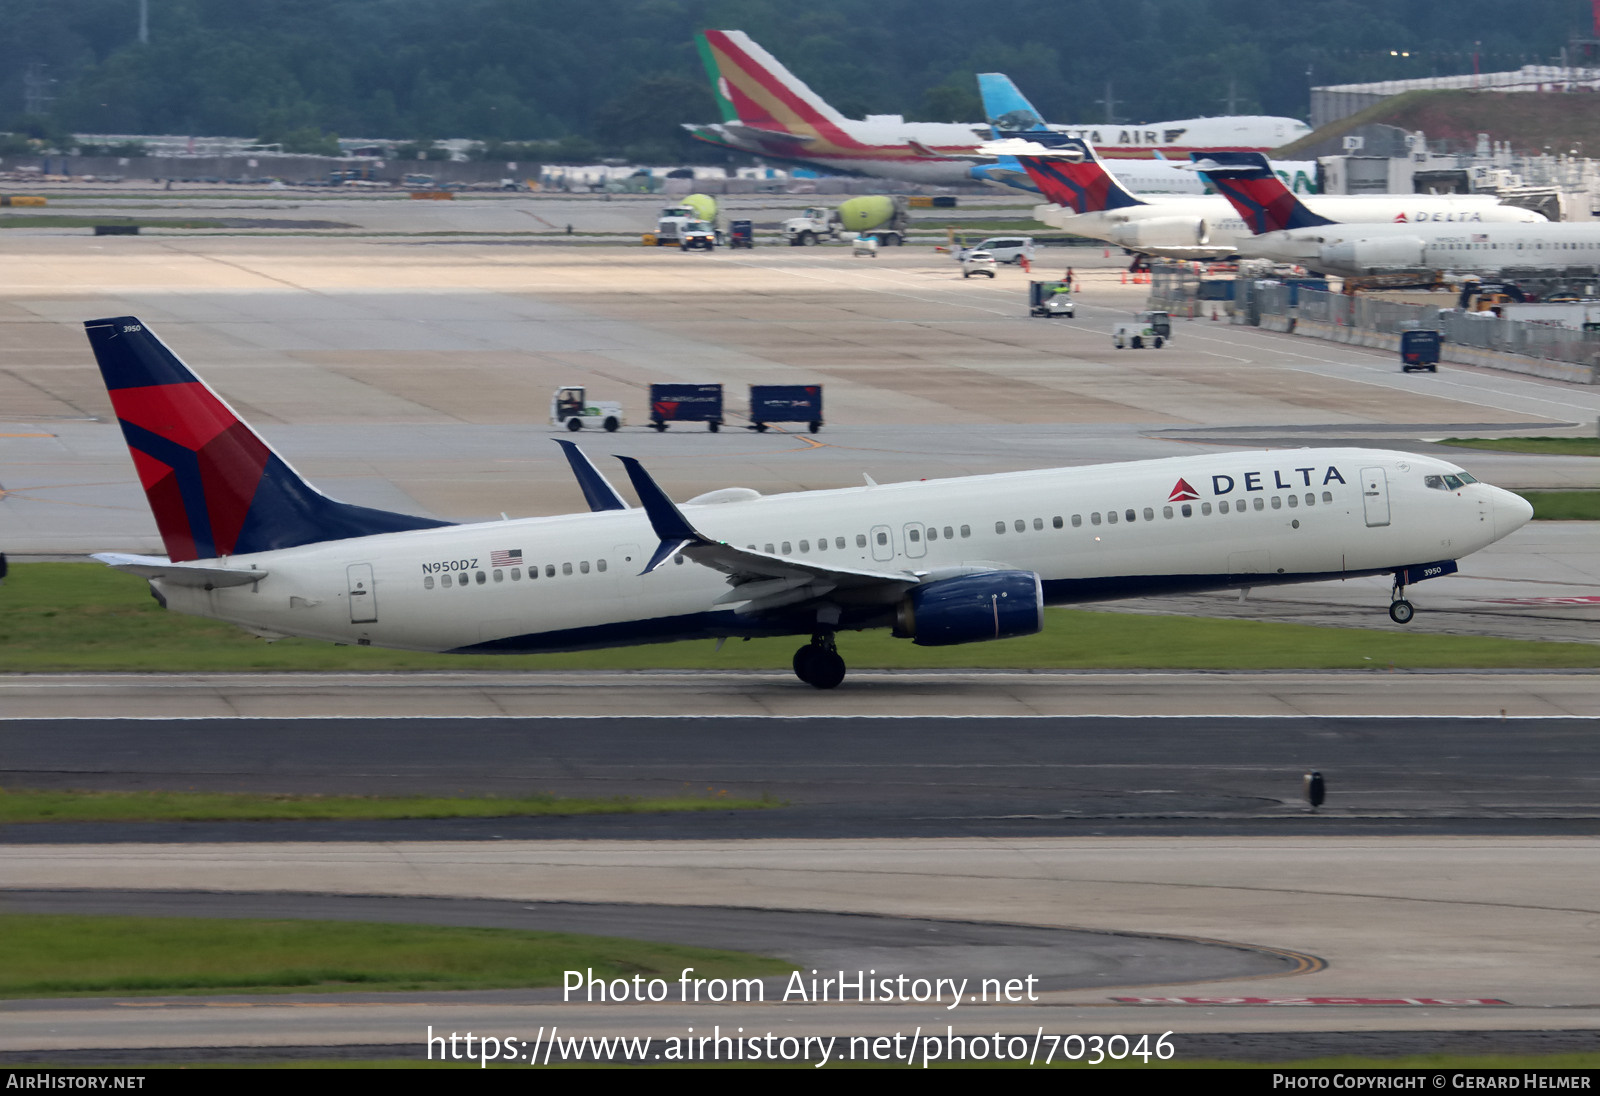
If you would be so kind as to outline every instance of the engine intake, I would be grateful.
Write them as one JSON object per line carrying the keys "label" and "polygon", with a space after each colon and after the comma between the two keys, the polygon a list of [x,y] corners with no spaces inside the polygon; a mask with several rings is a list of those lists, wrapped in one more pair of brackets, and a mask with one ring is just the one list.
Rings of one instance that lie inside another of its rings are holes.
{"label": "engine intake", "polygon": [[1113,243],[1132,249],[1143,247],[1184,247],[1205,246],[1210,242],[1207,224],[1202,218],[1170,216],[1128,221],[1115,227],[1111,233]]}
{"label": "engine intake", "polygon": [[1387,236],[1354,239],[1324,246],[1321,250],[1322,267],[1336,273],[1363,274],[1389,270],[1422,268],[1425,242],[1418,236]]}
{"label": "engine intake", "polygon": [[1042,630],[1044,605],[1040,578],[1035,572],[1001,571],[937,580],[914,587],[897,606],[894,635],[927,646],[949,645],[1034,634]]}

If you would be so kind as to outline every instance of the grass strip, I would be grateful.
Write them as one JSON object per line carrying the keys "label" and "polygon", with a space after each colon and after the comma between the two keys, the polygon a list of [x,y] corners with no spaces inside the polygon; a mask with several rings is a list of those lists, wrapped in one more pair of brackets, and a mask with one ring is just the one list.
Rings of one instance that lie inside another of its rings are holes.
{"label": "grass strip", "polygon": [[[0,672],[139,672],[574,670],[787,670],[799,639],[793,637],[728,643],[719,653],[705,640],[560,654],[492,656],[424,654],[296,639],[267,643],[231,625],[167,612],[150,598],[144,581],[94,563],[33,563],[15,565],[0,592]],[[951,647],[918,647],[880,631],[842,633],[839,643],[853,669],[1433,669],[1456,668],[1584,669],[1600,668],[1600,645],[1544,642],[1373,629],[1336,628],[1258,621],[1050,609],[1041,635]],[[1387,623],[1381,592],[1375,592],[1372,616]]]}
{"label": "grass strip", "polygon": [[727,792],[708,788],[705,794],[659,797],[572,798],[540,795],[524,797],[351,796],[206,792],[109,792],[68,790],[0,789],[0,824],[47,822],[248,821],[289,820],[369,820],[520,817],[561,815],[628,814],[758,809],[777,805],[770,801],[727,797]]}
{"label": "grass strip", "polygon": [[560,986],[564,970],[593,970],[595,978],[631,978],[635,974],[676,982],[683,967],[695,967],[695,978],[746,978],[788,974],[795,967],[780,960],[736,952],[577,934],[342,921],[135,917],[0,913],[0,998],[59,996],[439,990]]}
{"label": "grass strip", "polygon": [[1492,439],[1478,438],[1447,438],[1440,440],[1437,444],[1474,449],[1549,455],[1593,456],[1600,457],[1600,437],[1563,437],[1527,436]]}
{"label": "grass strip", "polygon": [[1560,490],[1556,491],[1522,491],[1518,493],[1534,507],[1534,520],[1567,521],[1600,521],[1600,490]]}

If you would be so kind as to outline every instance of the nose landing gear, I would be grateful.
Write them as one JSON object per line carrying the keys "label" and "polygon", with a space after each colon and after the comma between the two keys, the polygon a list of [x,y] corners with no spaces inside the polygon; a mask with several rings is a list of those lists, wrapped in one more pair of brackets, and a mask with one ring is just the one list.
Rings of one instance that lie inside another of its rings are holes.
{"label": "nose landing gear", "polygon": [[1404,588],[1401,583],[1399,574],[1397,574],[1391,604],[1389,608],[1389,615],[1396,624],[1408,624],[1414,616],[1414,608],[1411,603],[1404,598]]}
{"label": "nose landing gear", "polygon": [[811,643],[796,650],[792,663],[794,672],[800,680],[819,689],[831,689],[836,687],[845,679],[846,665],[836,650],[834,636],[831,631],[820,631],[813,636]]}

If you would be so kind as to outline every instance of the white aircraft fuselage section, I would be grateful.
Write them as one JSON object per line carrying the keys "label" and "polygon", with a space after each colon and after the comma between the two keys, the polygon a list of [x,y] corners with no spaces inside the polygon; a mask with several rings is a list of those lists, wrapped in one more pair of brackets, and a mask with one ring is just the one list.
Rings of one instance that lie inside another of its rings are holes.
{"label": "white aircraft fuselage section", "polygon": [[1301,199],[1309,210],[1342,224],[1256,236],[1225,197],[1218,195],[1145,195],[1144,204],[1079,214],[1059,205],[1036,205],[1034,218],[1055,227],[1156,256],[1181,259],[1243,255],[1297,263],[1317,258],[1319,237],[1346,239],[1359,227],[1375,230],[1367,235],[1462,232],[1481,225],[1548,225],[1546,218],[1533,211],[1500,203],[1494,196],[1392,195],[1349,196],[1309,195]]}
{"label": "white aircraft fuselage section", "polygon": [[[818,566],[904,573],[911,582],[997,569],[1038,573],[1047,603],[1272,584],[1375,573],[1465,556],[1519,527],[1531,513],[1523,499],[1476,481],[1448,491],[1425,483],[1460,469],[1431,458],[1380,450],[1303,449],[1223,454],[777,495],[681,508],[704,535],[733,546]],[[741,614],[723,574],[683,558],[641,575],[659,540],[644,509],[627,509],[386,533],[218,559],[226,568],[263,570],[261,581],[211,590],[156,578],[151,581],[173,610],[230,621],[256,631],[422,651],[551,651],[710,636],[811,633],[816,611]],[[879,590],[839,592],[840,629],[888,626],[899,594]]]}
{"label": "white aircraft fuselage section", "polygon": [[1270,232],[1241,243],[1240,254],[1282,262],[1309,264],[1327,273],[1351,276],[1394,270],[1420,269],[1492,275],[1508,268],[1552,269],[1600,266],[1600,225],[1579,222],[1495,223],[1478,224],[1420,221],[1409,224],[1377,223],[1346,223]]}

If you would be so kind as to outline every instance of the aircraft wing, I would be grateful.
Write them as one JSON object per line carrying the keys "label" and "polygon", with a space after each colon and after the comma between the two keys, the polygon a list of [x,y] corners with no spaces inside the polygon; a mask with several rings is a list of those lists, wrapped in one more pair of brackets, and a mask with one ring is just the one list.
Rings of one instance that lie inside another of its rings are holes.
{"label": "aircraft wing", "polygon": [[[950,161],[992,162],[997,158],[995,155],[982,153],[975,150],[936,149],[917,140],[908,138],[907,146],[920,157]],[[974,134],[974,141],[983,140],[983,134]]]}
{"label": "aircraft wing", "polygon": [[722,128],[731,134],[745,136],[758,141],[776,141],[799,144],[812,142],[815,138],[811,135],[791,133],[787,131],[770,129],[739,122],[723,123]]}
{"label": "aircraft wing", "polygon": [[258,582],[270,573],[265,570],[221,567],[198,562],[174,563],[166,558],[118,553],[99,553],[92,557],[116,569],[148,579],[157,578],[176,585],[199,587],[207,589],[237,586]]}
{"label": "aircraft wing", "polygon": [[730,589],[715,601],[715,605],[737,604],[736,613],[755,613],[824,598],[839,591],[850,591],[859,599],[890,601],[921,581],[921,576],[910,572],[836,567],[741,548],[706,537],[693,527],[634,457],[620,457],[661,543],[641,574],[649,574],[679,554],[695,562],[726,574]]}

